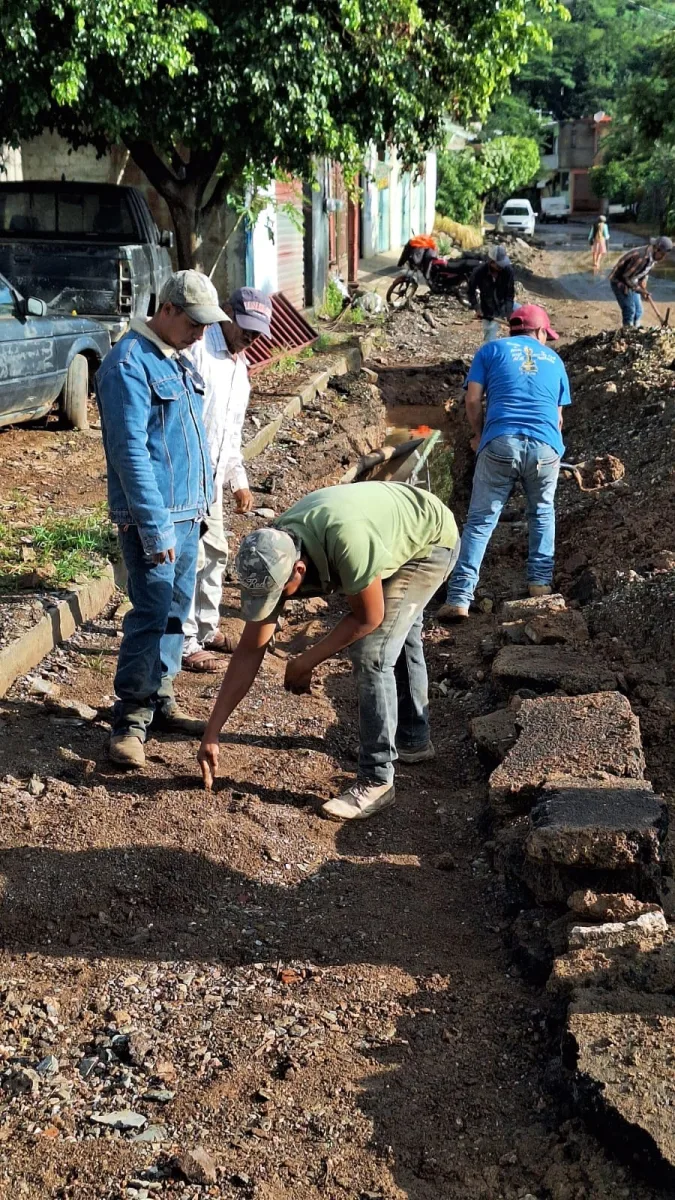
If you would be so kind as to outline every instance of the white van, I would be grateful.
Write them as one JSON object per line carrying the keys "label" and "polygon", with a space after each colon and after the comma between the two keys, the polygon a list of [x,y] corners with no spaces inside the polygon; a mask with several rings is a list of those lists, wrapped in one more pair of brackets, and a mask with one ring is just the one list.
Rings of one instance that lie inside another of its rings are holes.
{"label": "white van", "polygon": [[542,197],[540,201],[540,219],[542,223],[553,222],[560,222],[567,223],[571,214],[571,210],[568,197],[562,195],[556,196]]}
{"label": "white van", "polygon": [[497,232],[518,234],[528,237],[533,237],[535,230],[536,218],[532,206],[527,199],[511,199],[504,204],[497,222]]}

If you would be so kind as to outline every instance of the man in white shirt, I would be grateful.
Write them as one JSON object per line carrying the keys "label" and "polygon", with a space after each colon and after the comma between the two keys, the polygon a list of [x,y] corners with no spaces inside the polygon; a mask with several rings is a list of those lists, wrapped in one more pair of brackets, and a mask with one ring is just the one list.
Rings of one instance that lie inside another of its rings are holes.
{"label": "man in white shirt", "polygon": [[235,649],[233,643],[219,628],[223,578],[228,558],[228,550],[223,521],[223,495],[226,484],[234,495],[237,513],[249,512],[254,504],[243,462],[241,445],[242,427],[250,395],[250,387],[245,349],[261,334],[269,337],[272,308],[270,298],[254,288],[242,288],[235,292],[224,309],[230,319],[214,325],[207,330],[207,335],[191,352],[192,360],[205,385],[203,417],[214,475],[214,496],[206,519],[207,529],[200,542],[195,592],[189,616],[184,625],[183,669],[208,673],[217,671],[223,661],[218,657]]}

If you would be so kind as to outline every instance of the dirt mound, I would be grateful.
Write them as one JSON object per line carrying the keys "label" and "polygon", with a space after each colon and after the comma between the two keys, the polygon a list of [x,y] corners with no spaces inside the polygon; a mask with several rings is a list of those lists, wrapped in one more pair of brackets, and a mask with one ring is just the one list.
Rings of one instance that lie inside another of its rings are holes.
{"label": "dirt mound", "polygon": [[579,465],[583,493],[574,479],[566,475],[559,488],[558,584],[584,604],[598,599],[630,580],[632,571],[643,577],[658,569],[659,558],[675,548],[675,502],[671,432],[675,403],[675,330],[645,330],[606,332],[582,339],[560,351],[570,375],[573,404],[565,413],[566,460]]}

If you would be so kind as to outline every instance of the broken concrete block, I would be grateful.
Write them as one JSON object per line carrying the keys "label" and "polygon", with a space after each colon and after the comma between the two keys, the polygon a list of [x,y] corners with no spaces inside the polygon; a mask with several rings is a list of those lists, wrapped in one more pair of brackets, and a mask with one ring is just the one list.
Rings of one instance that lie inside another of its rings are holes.
{"label": "broken concrete block", "polygon": [[490,804],[497,813],[505,814],[528,810],[534,798],[546,783],[569,775],[572,770],[580,776],[604,775],[641,779],[645,772],[638,722],[626,698],[614,692],[573,697],[548,697],[523,701],[517,715],[522,732],[503,762],[491,775],[489,783]]}
{"label": "broken concrete block", "polygon": [[588,627],[581,613],[575,610],[566,610],[547,614],[537,615],[524,623],[524,633],[527,641],[536,645],[550,645],[557,644],[578,645],[589,641],[589,634]]}
{"label": "broken concrete block", "polygon": [[592,1128],[625,1161],[644,1172],[656,1186],[671,1189],[675,1187],[675,1072],[672,1049],[675,1037],[675,999],[665,995],[646,995],[633,991],[606,992],[586,989],[576,998],[568,1013],[566,1033],[563,1040],[563,1064],[572,1074],[575,1099]]}
{"label": "broken concrete block", "polygon": [[504,646],[492,663],[492,676],[497,684],[512,690],[522,685],[529,686],[540,692],[547,692],[559,689],[571,695],[602,691],[611,691],[617,687],[617,675],[600,664],[591,662],[587,656],[573,653],[566,648],[546,645]]}
{"label": "broken concrete block", "polygon": [[662,912],[649,912],[631,921],[623,922],[610,922],[597,925],[576,925],[571,928],[569,934],[569,949],[577,949],[587,947],[596,947],[607,949],[633,944],[640,945],[645,943],[662,942],[668,931],[668,925]]}
{"label": "broken concrete block", "polygon": [[564,597],[559,594],[552,594],[547,596],[527,598],[511,601],[506,601],[502,604],[501,612],[505,620],[512,621],[522,619],[528,619],[539,614],[563,611],[567,608]]}
{"label": "broken concrete block", "polygon": [[571,867],[595,868],[601,870],[618,870],[636,865],[657,864],[661,862],[661,843],[667,828],[667,810],[665,804],[645,786],[615,786],[607,780],[600,787],[592,780],[572,780],[563,786],[553,784],[547,788],[545,797],[531,813],[532,829],[526,840],[525,848],[526,856],[537,861]]}
{"label": "broken concrete block", "polygon": [[501,762],[506,754],[516,742],[518,734],[515,712],[508,709],[500,709],[492,713],[477,717],[471,720],[469,726],[471,735],[476,743],[478,750],[497,762]]}
{"label": "broken concrete block", "polygon": [[632,920],[646,913],[662,911],[659,905],[642,901],[629,893],[608,893],[600,894],[588,889],[574,892],[569,898],[568,905],[572,912],[589,920],[604,922],[612,922]]}
{"label": "broken concrete block", "polygon": [[675,941],[670,927],[662,943],[646,941],[608,949],[593,947],[571,950],[556,957],[547,984],[547,991],[551,994],[569,998],[573,992],[585,987],[601,988],[607,991],[626,989],[647,993],[663,993],[672,996],[675,973]]}

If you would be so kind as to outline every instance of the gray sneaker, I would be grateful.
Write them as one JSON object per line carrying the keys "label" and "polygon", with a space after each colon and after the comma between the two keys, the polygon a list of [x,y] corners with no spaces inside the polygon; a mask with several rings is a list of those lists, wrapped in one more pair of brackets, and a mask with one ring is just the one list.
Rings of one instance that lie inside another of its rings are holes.
{"label": "gray sneaker", "polygon": [[393,803],[395,798],[394,785],[369,783],[364,781],[357,781],[353,786],[339,796],[326,802],[320,809],[322,815],[332,820],[361,820],[366,819]]}
{"label": "gray sneaker", "polygon": [[397,747],[398,758],[401,763],[412,764],[434,759],[436,754],[435,749],[431,741],[424,746],[411,748]]}

